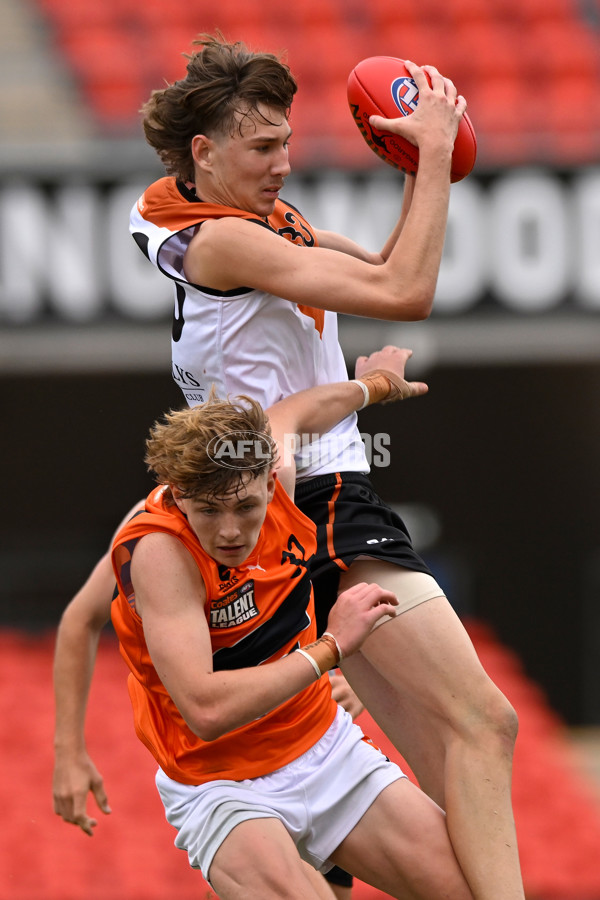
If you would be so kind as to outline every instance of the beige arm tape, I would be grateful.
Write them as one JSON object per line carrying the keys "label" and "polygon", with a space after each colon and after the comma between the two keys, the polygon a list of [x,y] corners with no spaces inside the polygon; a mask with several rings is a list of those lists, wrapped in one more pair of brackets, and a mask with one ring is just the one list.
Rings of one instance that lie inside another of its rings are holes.
{"label": "beige arm tape", "polygon": [[411,392],[407,382],[396,374],[388,370],[381,369],[377,369],[362,375],[353,381],[364,384],[368,390],[369,398],[369,402],[364,404],[364,406],[379,402],[386,403],[401,399],[405,399],[411,396]]}

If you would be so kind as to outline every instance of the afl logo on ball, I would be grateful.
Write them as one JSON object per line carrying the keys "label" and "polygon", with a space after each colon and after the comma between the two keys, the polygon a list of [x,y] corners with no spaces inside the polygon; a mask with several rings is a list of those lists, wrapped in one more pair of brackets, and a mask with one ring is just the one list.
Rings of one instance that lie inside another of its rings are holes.
{"label": "afl logo on ball", "polygon": [[391,85],[391,90],[393,101],[403,116],[409,115],[415,111],[418,103],[418,89],[414,81],[407,77],[399,77],[394,80]]}

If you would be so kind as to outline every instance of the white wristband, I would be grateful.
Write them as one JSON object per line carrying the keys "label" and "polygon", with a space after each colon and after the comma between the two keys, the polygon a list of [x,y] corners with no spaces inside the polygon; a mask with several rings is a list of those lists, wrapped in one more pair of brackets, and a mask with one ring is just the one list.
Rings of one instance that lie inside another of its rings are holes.
{"label": "white wristband", "polygon": [[363,404],[358,408],[361,410],[368,406],[370,402],[370,396],[368,388],[366,384],[362,381],[358,379],[351,379],[350,382],[358,385],[362,390],[364,395],[364,399]]}
{"label": "white wristband", "polygon": [[318,664],[314,658],[310,654],[299,648],[294,651],[298,653],[307,659],[311,664],[317,676],[317,680],[321,678],[323,673],[321,671]]}

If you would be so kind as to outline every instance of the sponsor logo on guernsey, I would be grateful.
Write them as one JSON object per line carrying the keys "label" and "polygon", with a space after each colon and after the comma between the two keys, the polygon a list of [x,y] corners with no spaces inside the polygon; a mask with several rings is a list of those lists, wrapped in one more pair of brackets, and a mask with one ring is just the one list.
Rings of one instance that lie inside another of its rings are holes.
{"label": "sponsor logo on guernsey", "polygon": [[214,628],[223,629],[234,627],[258,616],[259,612],[255,603],[255,595],[254,580],[249,580],[223,597],[210,599],[210,627]]}

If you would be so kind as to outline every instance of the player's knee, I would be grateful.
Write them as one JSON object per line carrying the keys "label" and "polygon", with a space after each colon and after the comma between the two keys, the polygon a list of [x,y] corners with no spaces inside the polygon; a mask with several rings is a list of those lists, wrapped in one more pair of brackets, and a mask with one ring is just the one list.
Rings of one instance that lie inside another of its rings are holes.
{"label": "player's knee", "polygon": [[479,699],[476,710],[465,720],[470,733],[469,737],[476,741],[479,747],[499,757],[511,758],[513,752],[518,730],[518,719],[516,711],[505,696],[492,682],[488,681]]}
{"label": "player's knee", "polygon": [[295,859],[283,854],[271,853],[268,859],[262,858],[260,854],[251,858],[232,860],[219,859],[211,865],[209,875],[211,883],[219,895],[225,898],[239,895],[241,888],[250,900],[282,900],[318,900],[323,895],[316,889],[315,884],[318,878],[326,886],[323,878],[314,870],[309,871],[308,865],[302,862],[299,856]]}
{"label": "player's knee", "polygon": [[264,893],[260,896],[276,898],[283,900],[317,900],[322,897],[329,895],[330,890],[322,875],[314,870],[309,871],[309,867],[302,864],[293,871],[288,867],[284,866],[274,869],[270,868],[264,879]]}
{"label": "player's knee", "polygon": [[498,704],[498,710],[495,717],[496,729],[499,738],[510,754],[512,755],[517,737],[519,724],[517,712],[512,705],[504,695],[499,692],[500,696]]}

